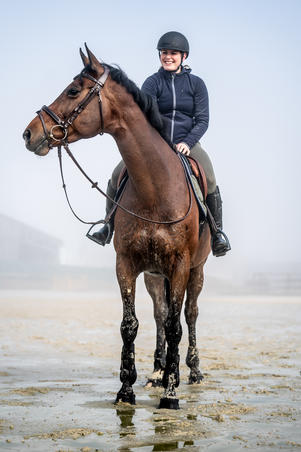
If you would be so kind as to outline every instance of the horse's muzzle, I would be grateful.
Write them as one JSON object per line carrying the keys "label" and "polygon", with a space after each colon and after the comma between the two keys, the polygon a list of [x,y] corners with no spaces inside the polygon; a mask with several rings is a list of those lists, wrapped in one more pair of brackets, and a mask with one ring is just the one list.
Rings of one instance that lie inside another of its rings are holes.
{"label": "horse's muzzle", "polygon": [[38,155],[42,156],[46,155],[49,151],[48,141],[44,135],[43,136],[34,138],[34,137],[29,127],[24,131],[23,136],[23,140],[24,138],[26,148],[30,151],[33,152]]}
{"label": "horse's muzzle", "polygon": [[30,141],[31,136],[31,132],[30,129],[26,129],[24,133],[23,134],[23,139],[25,140],[25,144],[27,147],[27,145]]}

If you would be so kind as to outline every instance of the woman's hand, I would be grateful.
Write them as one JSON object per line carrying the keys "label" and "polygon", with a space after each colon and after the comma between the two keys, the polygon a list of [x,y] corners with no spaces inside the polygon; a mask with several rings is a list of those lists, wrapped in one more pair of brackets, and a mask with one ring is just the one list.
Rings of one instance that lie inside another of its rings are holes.
{"label": "woman's hand", "polygon": [[190,150],[186,143],[182,142],[177,144],[176,143],[176,147],[177,151],[182,153],[183,154],[188,156],[190,154]]}

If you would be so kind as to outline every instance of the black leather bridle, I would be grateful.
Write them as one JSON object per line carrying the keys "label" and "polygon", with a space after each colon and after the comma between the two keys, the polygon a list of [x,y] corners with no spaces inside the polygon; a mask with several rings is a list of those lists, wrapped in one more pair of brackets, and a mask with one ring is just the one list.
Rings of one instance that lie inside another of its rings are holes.
{"label": "black leather bridle", "polygon": [[[66,151],[78,168],[95,189],[112,202],[115,206],[120,208],[125,212],[137,218],[147,222],[155,224],[170,225],[176,224],[187,218],[190,213],[192,206],[192,196],[187,175],[184,169],[189,196],[189,206],[185,215],[175,220],[162,221],[149,219],[135,213],[127,209],[114,200],[98,187],[98,183],[93,181],[82,168],[69,149],[68,140],[68,129],[81,112],[86,108],[95,95],[98,95],[100,116],[100,135],[104,134],[104,123],[102,109],[102,104],[101,91],[109,75],[110,71],[108,67],[104,65],[104,71],[100,78],[96,79],[92,76],[83,70],[80,75],[94,82],[94,86],[89,91],[82,101],[72,110],[64,121],[48,107],[44,105],[37,113],[41,122],[48,145],[49,149],[54,147],[58,147],[58,155],[59,159],[61,176],[66,197],[69,207],[76,218],[83,223],[92,225],[87,234],[88,235],[93,227],[97,224],[106,223],[109,219],[101,220],[94,222],[83,221],[74,211],[69,200],[63,174],[62,158],[61,147],[63,146]],[[46,113],[52,118],[55,123],[48,132],[43,116],[42,112]],[[53,131],[57,128],[60,128],[63,134],[62,138],[56,138]]]}
{"label": "black leather bridle", "polygon": [[[87,78],[95,83],[84,98],[71,112],[65,120],[63,120],[48,107],[45,104],[37,113],[41,121],[45,136],[47,140],[49,148],[56,147],[68,143],[68,129],[81,112],[86,108],[95,95],[98,95],[100,116],[100,122],[101,128],[99,134],[103,134],[104,123],[103,119],[102,106],[101,90],[104,86],[110,72],[108,67],[104,66],[104,71],[100,78],[96,79],[83,70],[80,76]],[[46,113],[54,120],[56,124],[52,126],[49,132],[48,131],[43,116],[42,112]],[[61,129],[63,136],[60,138],[55,138],[54,131],[57,128]]]}

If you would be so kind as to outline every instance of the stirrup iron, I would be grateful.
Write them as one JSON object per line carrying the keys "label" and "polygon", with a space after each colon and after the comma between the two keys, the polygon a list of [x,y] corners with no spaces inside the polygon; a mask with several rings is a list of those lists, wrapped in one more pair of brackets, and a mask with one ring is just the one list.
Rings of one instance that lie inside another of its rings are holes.
{"label": "stirrup iron", "polygon": [[102,220],[95,223],[93,223],[86,234],[86,237],[98,244],[104,246],[101,242],[94,237],[92,233],[91,235],[90,232],[96,225],[103,224],[103,225],[108,224],[104,221],[106,220]]}

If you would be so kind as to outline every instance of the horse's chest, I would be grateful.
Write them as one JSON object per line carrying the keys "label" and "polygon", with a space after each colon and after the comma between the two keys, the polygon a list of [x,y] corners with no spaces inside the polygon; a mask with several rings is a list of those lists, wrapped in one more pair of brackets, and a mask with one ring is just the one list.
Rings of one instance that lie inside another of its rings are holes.
{"label": "horse's chest", "polygon": [[133,259],[138,261],[145,266],[159,269],[165,267],[174,256],[177,249],[176,254],[179,252],[179,246],[181,242],[179,234],[174,231],[172,227],[169,227],[168,233],[165,228],[147,228],[139,230],[135,229],[130,233],[123,235],[122,242],[121,244],[124,252]]}

